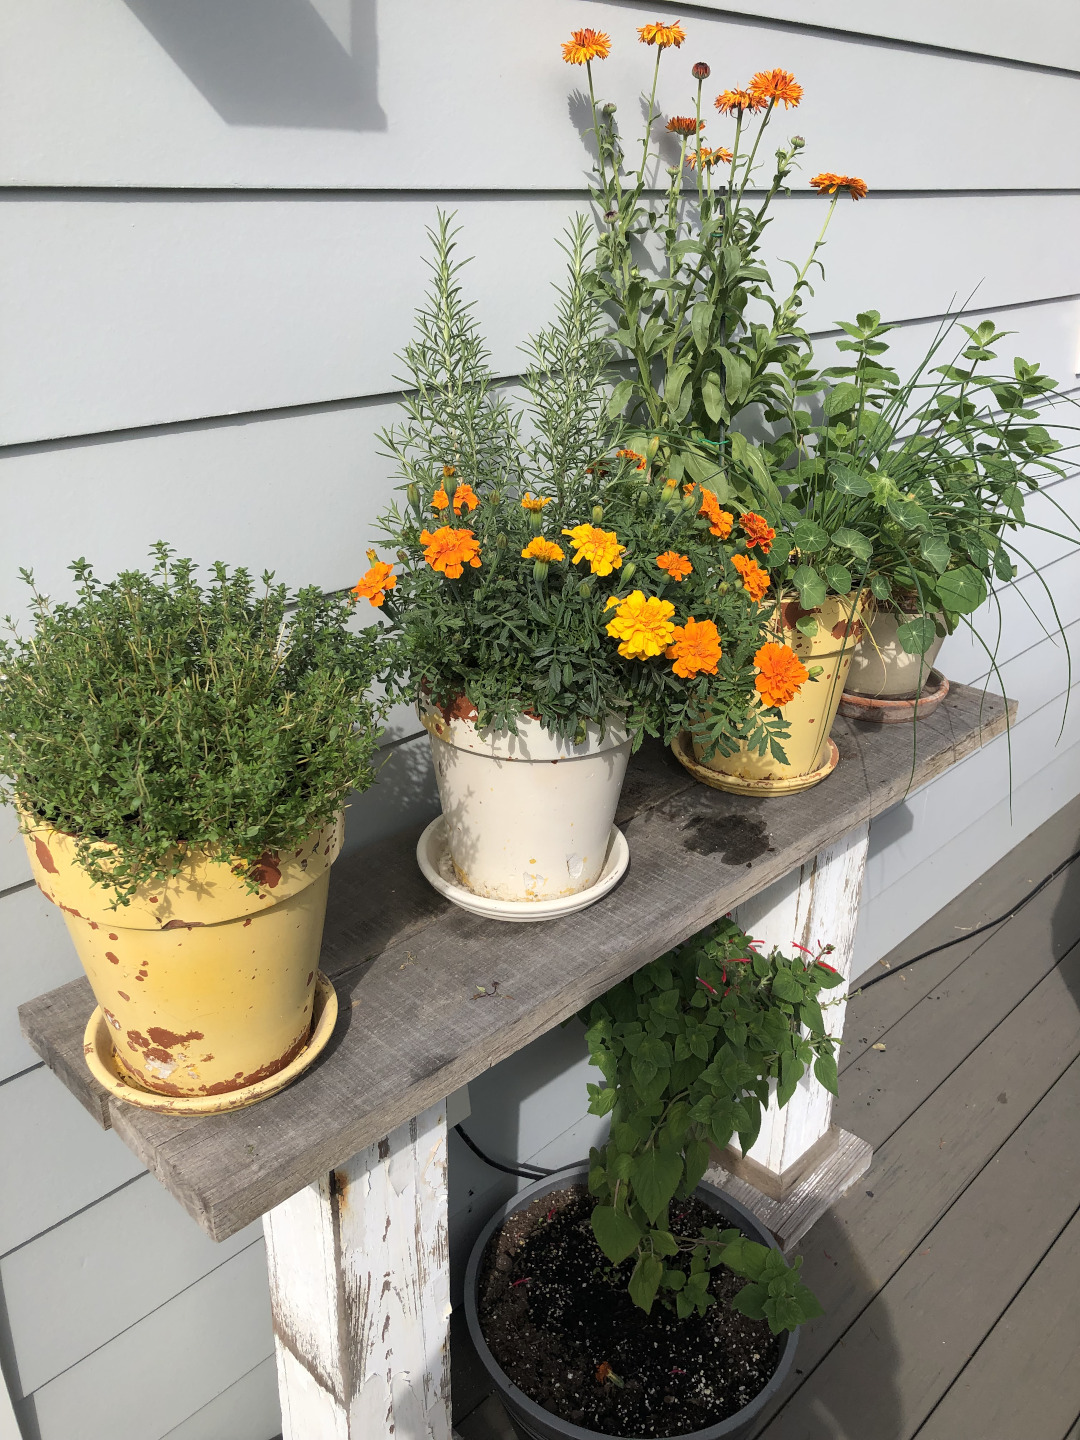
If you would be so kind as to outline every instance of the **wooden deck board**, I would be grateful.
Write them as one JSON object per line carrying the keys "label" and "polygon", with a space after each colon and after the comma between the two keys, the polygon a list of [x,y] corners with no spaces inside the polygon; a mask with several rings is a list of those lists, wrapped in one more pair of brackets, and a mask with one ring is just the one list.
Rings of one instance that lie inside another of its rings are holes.
{"label": "wooden deck board", "polygon": [[[223,1239],[325,1172],[569,1016],[618,981],[962,758],[1005,727],[1005,705],[957,685],[939,710],[921,725],[917,763],[912,767],[911,734],[901,727],[864,727],[841,721],[834,732],[843,762],[825,785],[772,802],[725,795],[693,783],[662,749],[650,747],[634,762],[622,816],[631,851],[631,868],[615,892],[584,912],[537,928],[484,921],[438,900],[417,875],[410,834],[340,861],[334,871],[322,965],[338,989],[342,1019],[329,1049],[297,1083],[257,1106],[228,1115],[182,1120],[110,1102],[104,1117],[212,1237]],[[34,1047],[91,1109],[100,1102],[81,1064],[82,1030],[92,1005],[87,985],[79,981],[20,1009],[24,1030]]]}

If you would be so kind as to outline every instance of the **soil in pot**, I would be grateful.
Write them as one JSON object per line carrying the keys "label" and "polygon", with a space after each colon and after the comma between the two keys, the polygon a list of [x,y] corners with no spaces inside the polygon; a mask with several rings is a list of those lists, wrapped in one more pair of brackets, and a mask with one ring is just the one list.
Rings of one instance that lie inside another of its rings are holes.
{"label": "soil in pot", "polygon": [[[766,1322],[751,1320],[730,1308],[730,1300],[746,1282],[721,1266],[712,1272],[710,1287],[716,1301],[704,1315],[681,1319],[659,1299],[648,1316],[631,1302],[626,1287],[633,1261],[613,1268],[597,1247],[589,1219],[595,1201],[582,1185],[548,1193],[504,1222],[489,1244],[479,1278],[478,1313],[485,1340],[507,1377],[534,1402],[573,1424],[607,1435],[672,1437],[693,1433],[739,1412],[766,1385],[779,1364],[783,1338],[773,1336]],[[715,1214],[694,1197],[671,1204],[671,1233],[693,1237],[718,1220]]]}

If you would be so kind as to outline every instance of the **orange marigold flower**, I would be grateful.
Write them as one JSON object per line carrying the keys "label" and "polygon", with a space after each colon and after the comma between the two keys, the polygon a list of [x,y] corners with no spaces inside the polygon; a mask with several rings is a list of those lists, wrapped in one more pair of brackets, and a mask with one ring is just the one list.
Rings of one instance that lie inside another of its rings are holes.
{"label": "orange marigold flower", "polygon": [[439,511],[449,508],[450,504],[450,500],[448,495],[444,486],[440,486],[433,495],[431,504],[434,510]]}
{"label": "orange marigold flower", "polygon": [[443,573],[449,578],[459,578],[463,572],[463,567],[466,563],[475,568],[480,566],[479,545],[471,530],[441,526],[433,534],[425,529],[420,534],[420,541],[425,546],[424,559],[435,570]]}
{"label": "orange marigold flower", "polygon": [[792,73],[782,69],[774,69],[756,73],[751,80],[749,88],[751,94],[766,101],[781,102],[788,108],[797,107],[803,95],[803,87],[796,82]]}
{"label": "orange marigold flower", "polygon": [[367,550],[367,557],[373,564],[353,589],[351,593],[359,599],[366,598],[374,607],[382,607],[386,591],[396,588],[397,578],[393,573],[393,564],[378,561],[375,550]]}
{"label": "orange marigold flower", "polygon": [[535,537],[521,552],[521,558],[539,560],[548,563],[565,560],[564,550],[555,543],[546,540],[541,537]]}
{"label": "orange marigold flower", "polygon": [[625,547],[619,544],[615,532],[608,532],[589,524],[584,524],[561,530],[564,535],[569,536],[576,550],[572,563],[577,564],[584,560],[589,562],[592,573],[603,576],[611,574],[613,569],[620,568]]}
{"label": "orange marigold flower", "polygon": [[736,89],[728,89],[717,96],[714,104],[719,112],[726,115],[737,113],[755,113],[767,107],[768,101],[750,90]]}
{"label": "orange marigold flower", "polygon": [[698,121],[695,117],[681,116],[672,116],[666,126],[666,130],[673,133],[684,135],[694,135],[704,128],[705,121]]}
{"label": "orange marigold flower", "polygon": [[640,41],[647,45],[655,45],[662,49],[672,46],[678,49],[686,38],[685,29],[677,22],[667,24],[661,23],[646,24],[638,29]]}
{"label": "orange marigold flower", "polygon": [[653,596],[646,598],[641,590],[634,590],[624,598],[610,597],[606,609],[613,603],[617,606],[615,616],[607,625],[607,633],[620,641],[618,652],[622,657],[642,660],[661,654],[671,642],[675,629],[671,619],[675,608],[673,604]]}
{"label": "orange marigold flower", "polygon": [[761,568],[754,558],[737,553],[731,556],[732,562],[741,577],[745,589],[756,603],[761,601],[770,583],[768,572]]}
{"label": "orange marigold flower", "polygon": [[563,58],[566,63],[574,65],[586,64],[594,59],[606,59],[610,53],[611,43],[609,34],[589,28],[586,28],[572,32],[571,40],[562,44]]}
{"label": "orange marigold flower", "polygon": [[531,492],[527,492],[525,496],[521,501],[521,505],[526,511],[533,512],[540,512],[545,507],[552,502],[551,497],[532,497]]}
{"label": "orange marigold flower", "polygon": [[460,516],[463,507],[471,511],[476,509],[479,504],[479,499],[468,483],[462,483],[456,487],[452,502],[455,515]]}
{"label": "orange marigold flower", "polygon": [[724,147],[711,148],[703,146],[688,151],[685,162],[693,168],[697,166],[699,159],[702,166],[710,169],[717,164],[729,164],[733,158],[732,152]]}
{"label": "orange marigold flower", "polygon": [[823,172],[810,179],[809,184],[823,194],[828,193],[834,193],[841,189],[846,189],[854,201],[864,198],[868,192],[867,183],[858,177],[837,174],[832,172]]}
{"label": "orange marigold flower", "polygon": [[795,696],[808,678],[809,673],[793,651],[786,645],[770,642],[762,646],[754,657],[754,664],[759,672],[754,683],[766,707],[779,707],[789,703]]}
{"label": "orange marigold flower", "polygon": [[765,518],[753,512],[748,512],[741,515],[739,521],[741,527],[747,537],[747,549],[751,549],[755,544],[760,545],[763,554],[768,555],[776,533],[774,529],[768,525]]}
{"label": "orange marigold flower", "polygon": [[698,622],[691,616],[684,626],[676,626],[673,631],[673,644],[666,651],[666,657],[674,660],[673,672],[683,678],[692,678],[700,673],[715,674],[722,653],[719,633],[715,624],[709,620]]}
{"label": "orange marigold flower", "polygon": [[616,458],[627,460],[632,460],[637,462],[636,468],[640,471],[645,469],[647,464],[646,457],[631,449],[621,449],[616,452]]}
{"label": "orange marigold flower", "polygon": [[725,539],[730,535],[734,517],[728,512],[721,509],[717,497],[713,491],[701,489],[702,503],[697,514],[706,517],[710,523],[710,533],[719,538]]}
{"label": "orange marigold flower", "polygon": [[665,570],[674,581],[681,581],[692,573],[692,566],[688,557],[673,551],[669,550],[656,557],[656,563],[660,569]]}

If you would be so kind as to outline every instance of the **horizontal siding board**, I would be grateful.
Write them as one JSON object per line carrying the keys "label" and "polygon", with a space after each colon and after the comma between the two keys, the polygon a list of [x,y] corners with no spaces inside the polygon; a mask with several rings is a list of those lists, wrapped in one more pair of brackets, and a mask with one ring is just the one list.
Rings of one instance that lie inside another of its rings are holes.
{"label": "horizontal siding board", "polygon": [[20,1398],[33,1392],[261,1238],[259,1225],[249,1227],[220,1244],[213,1243],[151,1176],[144,1176],[0,1260],[0,1276],[14,1350],[11,1374]]}
{"label": "horizontal siding board", "polygon": [[0,1255],[22,1244],[132,1179],[145,1169],[113,1132],[104,1133],[47,1067],[42,1067],[0,1084],[0,1154],[5,1158],[0,1170]]}
{"label": "horizontal siding board", "polygon": [[[9,444],[393,392],[401,371],[394,357],[410,338],[412,313],[428,286],[426,228],[435,223],[437,198],[293,198],[256,199],[8,199],[0,239],[0,323],[6,339],[0,359],[0,443]],[[1012,306],[1080,292],[1072,235],[1080,228],[1080,195],[871,198],[836,214],[825,254],[826,274],[808,308],[808,327],[823,330],[869,306],[892,318],[938,315],[971,296],[977,307]],[[489,342],[496,373],[518,372],[523,338],[552,317],[552,289],[565,264],[555,238],[582,203],[573,197],[519,196],[500,199],[445,195],[441,203],[457,212],[462,256],[474,256],[464,283]],[[804,260],[823,218],[823,200],[794,197],[781,203],[766,235],[768,255]],[[1040,264],[1019,275],[1012,238],[1018,226],[1040,234]],[[1076,370],[1076,308],[1069,343],[1053,351]],[[905,264],[881,263],[903,235]],[[788,285],[789,270],[772,265],[778,289]],[[1031,314],[1041,338],[1051,317]]]}
{"label": "horizontal siding board", "polygon": [[13,808],[6,805],[0,805],[0,893],[31,880],[31,874],[22,839],[19,833],[17,817]]}
{"label": "horizontal siding board", "polygon": [[265,1359],[273,1346],[264,1250],[261,1239],[35,1392],[32,1400],[42,1440],[117,1440],[158,1440]]}
{"label": "horizontal siding board", "polygon": [[38,1058],[22,1037],[19,1027],[17,1005],[79,976],[82,972],[61,913],[33,886],[0,898],[0,934],[2,938],[3,962],[0,966],[0,1081],[36,1063]]}
{"label": "horizontal siding board", "polygon": [[[585,77],[561,63],[559,42],[584,21],[611,32],[617,50],[597,76],[602,96],[615,100],[634,133],[651,57],[638,46],[634,27],[644,22],[640,6],[592,0],[586,16],[577,1],[411,0],[407,8],[369,0],[342,5],[219,7],[169,4],[162,0],[9,0],[2,17],[7,76],[0,113],[0,177],[16,185],[431,188],[432,177],[453,188],[578,188],[584,165],[580,109],[567,103]],[[807,135],[806,170],[841,169],[887,188],[1059,187],[1068,181],[1080,91],[1071,76],[1032,72],[958,55],[923,53],[834,31],[816,33],[697,8],[685,15],[689,44],[665,63],[658,99],[666,113],[686,113],[691,91],[685,55],[710,61],[717,90],[779,64],[795,71],[807,92],[797,120],[777,127]],[[873,76],[873,124],[853,123],[851,78]],[[514,153],[493,138],[491,116],[514,116]],[[1074,53],[1075,21],[1062,37],[1061,56]],[[1011,125],[999,124],[1002,88],[1007,86]],[[994,32],[980,17],[969,33]],[[716,138],[727,138],[730,128],[715,120]],[[1027,139],[1036,124],[1040,143]]]}
{"label": "horizontal siding board", "polygon": [[270,1355],[258,1365],[241,1377],[202,1408],[168,1433],[162,1440],[270,1440],[280,1434],[281,1421],[274,1356]]}

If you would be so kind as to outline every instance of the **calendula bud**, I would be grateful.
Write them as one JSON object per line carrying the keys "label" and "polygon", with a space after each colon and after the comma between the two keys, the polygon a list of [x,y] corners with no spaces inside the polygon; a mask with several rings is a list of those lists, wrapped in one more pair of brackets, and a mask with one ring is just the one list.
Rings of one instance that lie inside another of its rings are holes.
{"label": "calendula bud", "polygon": [[604,213],[604,220],[609,223],[618,218],[618,211],[616,208]]}
{"label": "calendula bud", "polygon": [[615,103],[608,101],[601,108],[601,113],[608,117],[612,116],[616,113],[617,107]]}
{"label": "calendula bud", "polygon": [[632,561],[622,566],[622,581],[629,582],[633,577],[636,572],[636,564]]}
{"label": "calendula bud", "polygon": [[792,136],[791,143],[791,147],[794,151],[798,151],[804,148],[806,142],[804,137],[800,135]]}
{"label": "calendula bud", "polygon": [[407,497],[410,504],[415,508],[419,506],[419,489],[415,483],[410,483],[407,489]]}
{"label": "calendula bud", "polygon": [[592,509],[592,520],[594,525],[600,525],[603,518],[603,507],[597,503]]}
{"label": "calendula bud", "polygon": [[682,172],[678,166],[668,166],[667,171],[669,177],[674,178],[680,176]]}
{"label": "calendula bud", "polygon": [[696,62],[692,67],[692,74],[695,79],[699,81],[703,81],[709,78],[711,74],[711,67],[705,62]]}

